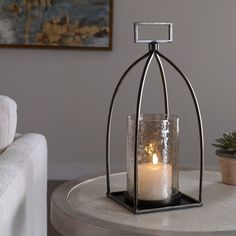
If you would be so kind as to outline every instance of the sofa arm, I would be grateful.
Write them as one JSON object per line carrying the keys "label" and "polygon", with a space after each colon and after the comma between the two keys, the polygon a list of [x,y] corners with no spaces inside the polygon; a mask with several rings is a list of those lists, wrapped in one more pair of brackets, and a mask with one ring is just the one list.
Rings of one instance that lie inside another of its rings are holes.
{"label": "sofa arm", "polygon": [[37,134],[28,134],[18,137],[0,156],[0,235],[9,236],[47,236],[47,211],[46,207],[47,189],[47,145],[44,136]]}

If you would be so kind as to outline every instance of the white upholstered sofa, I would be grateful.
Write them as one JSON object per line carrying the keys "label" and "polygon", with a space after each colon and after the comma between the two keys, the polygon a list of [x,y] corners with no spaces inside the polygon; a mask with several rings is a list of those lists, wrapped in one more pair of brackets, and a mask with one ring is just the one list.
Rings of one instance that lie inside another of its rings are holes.
{"label": "white upholstered sofa", "polygon": [[39,134],[33,134],[17,135],[15,138],[16,120],[16,105],[14,101],[7,97],[0,96],[0,173],[0,236],[47,236],[47,205],[46,201],[47,195],[47,144],[45,138]]}

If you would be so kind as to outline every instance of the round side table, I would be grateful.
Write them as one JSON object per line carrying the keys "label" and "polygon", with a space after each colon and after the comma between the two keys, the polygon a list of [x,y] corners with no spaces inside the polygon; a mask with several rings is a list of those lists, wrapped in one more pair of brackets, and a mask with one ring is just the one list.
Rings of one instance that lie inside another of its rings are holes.
{"label": "round side table", "polygon": [[[204,173],[204,193],[203,197],[204,203],[203,207],[185,209],[139,215],[135,215],[106,197],[105,195],[106,189],[106,181],[105,176],[84,180],[72,180],[58,187],[54,192],[51,199],[51,221],[56,230],[65,236],[147,236],[151,235],[162,236],[220,236],[236,236],[236,187],[227,185],[220,183],[220,173],[208,171]],[[197,193],[198,179],[198,171],[182,171],[180,174],[180,190],[196,198]],[[126,173],[113,174],[111,180],[116,191],[125,189],[125,185]]]}

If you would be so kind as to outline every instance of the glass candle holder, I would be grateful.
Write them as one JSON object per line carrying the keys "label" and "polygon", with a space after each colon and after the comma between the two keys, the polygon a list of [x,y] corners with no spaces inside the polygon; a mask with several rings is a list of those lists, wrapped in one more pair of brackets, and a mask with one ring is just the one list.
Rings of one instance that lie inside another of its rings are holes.
{"label": "glass candle holder", "polygon": [[[138,167],[138,200],[145,201],[160,201],[173,198],[179,193],[179,137],[179,119],[176,115],[152,114],[145,114],[141,116],[139,123],[137,159]],[[127,151],[127,191],[128,197],[133,198],[134,194],[134,166],[135,120],[135,114],[128,117]]]}

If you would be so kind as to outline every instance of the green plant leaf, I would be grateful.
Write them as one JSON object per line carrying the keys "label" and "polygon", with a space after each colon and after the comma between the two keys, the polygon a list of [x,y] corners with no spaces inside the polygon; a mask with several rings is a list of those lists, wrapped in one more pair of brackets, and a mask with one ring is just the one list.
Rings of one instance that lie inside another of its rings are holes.
{"label": "green plant leaf", "polygon": [[218,148],[223,151],[230,152],[236,152],[236,131],[229,133],[227,132],[222,135],[222,137],[215,139],[216,143],[212,144],[213,146]]}

